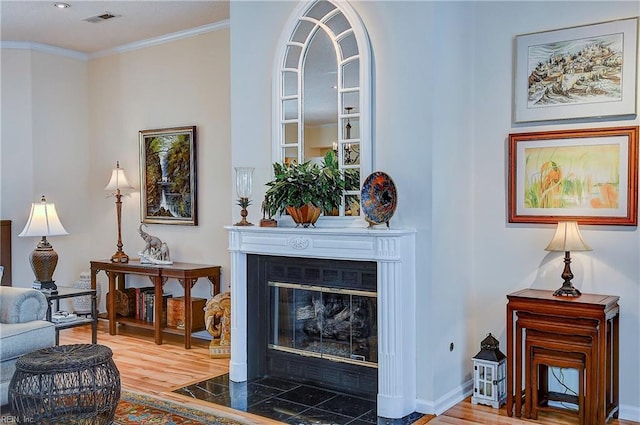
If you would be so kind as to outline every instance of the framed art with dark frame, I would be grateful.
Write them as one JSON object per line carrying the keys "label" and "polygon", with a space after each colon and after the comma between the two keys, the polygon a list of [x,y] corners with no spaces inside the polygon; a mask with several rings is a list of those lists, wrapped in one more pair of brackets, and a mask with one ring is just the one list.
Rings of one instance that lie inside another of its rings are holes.
{"label": "framed art with dark frame", "polygon": [[563,29],[516,36],[516,74],[514,86],[514,122],[526,122],[631,115],[636,114],[638,17]]}
{"label": "framed art with dark frame", "polygon": [[186,126],[170,128],[146,130],[139,131],[140,155],[141,203],[141,221],[145,223],[191,225],[197,225],[196,132],[196,126]]}
{"label": "framed art with dark frame", "polygon": [[509,163],[508,214],[510,223],[555,223],[559,221],[574,220],[582,224],[617,225],[637,226],[638,130],[638,126],[521,133],[509,135]]}

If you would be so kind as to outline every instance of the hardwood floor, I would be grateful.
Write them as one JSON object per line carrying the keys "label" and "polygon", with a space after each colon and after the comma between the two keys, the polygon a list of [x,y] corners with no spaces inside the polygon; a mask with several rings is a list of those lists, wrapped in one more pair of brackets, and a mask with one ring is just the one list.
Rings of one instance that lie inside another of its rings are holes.
{"label": "hardwood floor", "polygon": [[[140,392],[194,406],[210,407],[210,404],[172,393],[174,389],[228,372],[228,359],[210,359],[208,353],[208,342],[195,340],[190,350],[185,350],[182,339],[176,336],[165,336],[165,343],[161,345],[154,344],[152,333],[119,327],[119,335],[113,336],[109,335],[106,322],[99,321],[98,343],[109,346],[114,354],[114,360],[121,374],[122,388]],[[541,412],[537,421],[507,417],[505,409],[494,409],[488,406],[472,405],[468,398],[438,417],[426,416],[417,421],[414,425],[456,424],[461,425],[528,425],[532,424],[557,425],[578,425],[577,417],[554,413]],[[89,327],[80,327],[60,331],[60,344],[88,343],[91,339]],[[216,408],[256,425],[273,425],[279,422],[227,408],[223,406],[216,406]],[[611,420],[606,425],[640,425],[637,421]]]}

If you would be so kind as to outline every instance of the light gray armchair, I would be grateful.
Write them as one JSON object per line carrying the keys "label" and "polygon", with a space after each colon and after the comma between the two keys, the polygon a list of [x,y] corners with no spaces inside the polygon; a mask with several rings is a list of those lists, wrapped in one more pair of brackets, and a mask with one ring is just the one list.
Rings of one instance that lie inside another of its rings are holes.
{"label": "light gray armchair", "polygon": [[18,357],[35,350],[55,345],[55,328],[54,324],[45,320],[48,304],[45,296],[37,289],[0,286],[0,405],[6,405],[8,401],[8,390],[11,379],[15,371],[15,364]]}

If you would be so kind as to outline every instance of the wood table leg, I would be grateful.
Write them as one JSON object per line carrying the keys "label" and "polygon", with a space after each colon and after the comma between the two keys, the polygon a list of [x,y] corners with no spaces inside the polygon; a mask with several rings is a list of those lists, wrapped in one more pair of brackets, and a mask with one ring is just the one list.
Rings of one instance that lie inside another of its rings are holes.
{"label": "wood table leg", "polygon": [[196,283],[197,279],[190,278],[186,278],[183,283],[185,295],[185,305],[184,312],[185,322],[184,341],[186,349],[191,349],[191,344],[192,321],[193,319],[192,314],[191,291],[191,287]]}
{"label": "wood table leg", "polygon": [[91,296],[91,317],[92,321],[91,325],[92,329],[92,344],[96,344],[97,342],[97,313],[98,315],[97,308],[97,295],[95,290]]}
{"label": "wood table leg", "polygon": [[513,310],[507,303],[506,325],[507,331],[507,368],[506,377],[507,393],[506,406],[507,414],[509,417],[513,416],[513,390],[514,388],[513,381]]}
{"label": "wood table leg", "polygon": [[116,299],[115,295],[116,287],[116,272],[110,271],[112,272],[107,272],[109,279],[109,283],[108,304],[110,307],[108,310],[109,332],[111,336],[116,334]]}
{"label": "wood table leg", "polygon": [[91,297],[92,309],[92,343],[95,344],[97,343],[97,316],[98,312],[97,307],[97,296],[96,285],[97,287],[96,279],[98,271],[92,267],[90,271],[91,273],[91,289],[95,291]]}
{"label": "wood table leg", "polygon": [[154,282],[154,296],[155,294],[154,309],[155,316],[154,325],[154,333],[155,343],[160,346],[163,342],[162,333],[162,321],[163,299],[162,295],[163,291],[162,279],[161,276],[154,276],[153,280]]}
{"label": "wood table leg", "polygon": [[220,293],[220,278],[219,274],[217,275],[206,276],[211,283],[213,287],[213,292],[212,296],[214,296]]}
{"label": "wood table leg", "polygon": [[[517,418],[522,416],[522,407],[523,403],[522,398],[522,354],[523,332],[523,328],[518,325],[518,319],[516,319],[515,352],[515,381],[514,414]],[[528,375],[528,370],[524,372]]]}

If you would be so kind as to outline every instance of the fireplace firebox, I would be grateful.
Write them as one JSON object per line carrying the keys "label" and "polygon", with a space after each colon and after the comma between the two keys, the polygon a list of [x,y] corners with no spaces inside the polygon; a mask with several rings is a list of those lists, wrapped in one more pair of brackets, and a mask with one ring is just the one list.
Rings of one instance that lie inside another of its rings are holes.
{"label": "fireplace firebox", "polygon": [[334,260],[257,255],[249,255],[247,259],[248,307],[248,379],[268,376],[294,380],[355,395],[371,397],[377,395],[378,349],[377,326],[377,299],[376,284],[377,268],[375,262]]}

